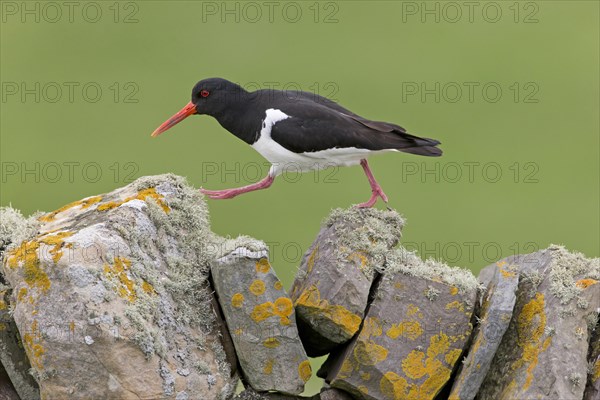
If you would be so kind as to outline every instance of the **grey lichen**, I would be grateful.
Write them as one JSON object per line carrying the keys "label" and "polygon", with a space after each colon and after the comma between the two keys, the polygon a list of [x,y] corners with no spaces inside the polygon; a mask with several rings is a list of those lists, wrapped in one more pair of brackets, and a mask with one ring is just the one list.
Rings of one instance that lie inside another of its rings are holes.
{"label": "grey lichen", "polygon": [[569,376],[569,380],[574,387],[577,387],[581,385],[583,379],[581,374],[577,373],[573,373]]}
{"label": "grey lichen", "polygon": [[[550,269],[550,289],[552,294],[559,299],[562,306],[567,304],[574,298],[579,302],[581,293],[583,288],[577,285],[577,280],[586,279],[600,280],[600,258],[590,259],[578,252],[570,252],[560,245],[550,245],[549,249],[552,253],[552,263]],[[577,303],[580,308],[584,308],[582,303]]]}
{"label": "grey lichen", "polygon": [[439,295],[440,293],[441,292],[433,287],[434,286],[429,285],[426,293],[426,297],[431,301],[435,301]]}
{"label": "grey lichen", "polygon": [[17,246],[24,241],[32,239],[35,235],[40,225],[39,221],[36,219],[40,216],[38,213],[26,218],[22,215],[20,211],[9,206],[7,207],[0,207],[0,257],[5,249]]}
{"label": "grey lichen", "polygon": [[[180,177],[168,175],[141,178],[130,185],[101,196],[94,196],[95,202],[86,207],[66,207],[64,211],[54,213],[40,225],[37,215],[26,219],[18,211],[8,207],[0,207],[0,250],[33,238],[40,232],[50,231],[58,227],[71,233],[65,243],[78,261],[70,264],[64,256],[65,269],[62,276],[51,276],[52,280],[63,277],[79,291],[83,299],[90,300],[83,316],[85,324],[103,326],[119,326],[118,337],[135,343],[148,360],[158,361],[158,369],[166,395],[176,396],[173,385],[176,370],[179,377],[197,374],[194,364],[201,363],[206,376],[212,376],[210,383],[217,385],[224,398],[230,398],[236,378],[231,375],[231,368],[219,339],[219,333],[211,302],[213,297],[209,282],[209,261],[239,246],[257,250],[267,249],[264,243],[245,236],[234,239],[220,237],[211,231],[208,210],[203,195]],[[83,342],[90,348],[105,345],[93,336],[86,336]],[[87,247],[98,249],[99,259],[86,258],[84,252]],[[169,355],[176,350],[181,357],[174,359]],[[46,377],[37,370],[36,377],[40,380]],[[99,320],[106,316],[110,317],[110,321]]]}
{"label": "grey lichen", "polygon": [[546,326],[544,330],[544,333],[546,337],[551,337],[555,335],[556,331],[556,330],[554,327]]}
{"label": "grey lichen", "polygon": [[467,293],[481,288],[475,276],[469,270],[462,268],[449,266],[443,262],[432,259],[422,260],[416,253],[401,247],[387,253],[386,260],[384,268],[385,274],[392,275],[397,273],[401,273],[413,276],[441,282],[451,286],[457,287],[460,293]]}
{"label": "grey lichen", "polygon": [[406,221],[394,210],[379,210],[374,208],[362,209],[354,207],[347,209],[334,209],[324,221],[324,225],[334,228],[338,244],[336,251],[336,258],[344,263],[352,253],[361,252],[369,261],[364,272],[369,274],[374,266],[383,265],[389,249],[397,244],[401,236],[401,231]]}
{"label": "grey lichen", "polygon": [[212,258],[216,259],[224,256],[239,248],[247,249],[248,251],[253,252],[268,251],[268,248],[265,242],[243,235],[242,235],[235,238],[222,237],[215,236],[212,246]]}
{"label": "grey lichen", "polygon": [[589,333],[595,330],[596,329],[600,329],[600,325],[599,327],[598,325],[600,321],[600,315],[599,310],[597,310],[590,313],[586,316],[586,322],[588,329]]}
{"label": "grey lichen", "polygon": [[160,369],[159,371],[161,376],[163,380],[163,390],[165,395],[169,396],[173,394],[174,390],[175,380],[173,376],[167,366],[161,361],[160,365]]}
{"label": "grey lichen", "polygon": [[[169,206],[171,212],[167,213],[151,198],[145,198],[148,206],[147,212],[159,236],[164,235],[173,238],[172,242],[176,243],[177,249],[163,249],[169,272],[169,279],[161,278],[153,265],[143,265],[148,262],[141,256],[144,249],[152,246],[146,235],[132,233],[131,229],[118,229],[117,225],[122,223],[114,219],[111,226],[122,232],[126,230],[133,253],[131,257],[135,261],[132,270],[141,278],[148,282],[160,292],[163,287],[177,303],[177,313],[167,310],[165,314],[174,316],[174,322],[206,327],[212,326],[214,319],[210,305],[211,296],[208,285],[208,262],[212,256],[206,250],[217,238],[210,230],[207,208],[201,194],[186,183],[184,179],[171,174],[140,178],[132,184],[137,191],[155,186],[158,193],[165,195],[177,193],[177,197],[170,197]],[[136,310],[141,315],[151,315],[153,310],[160,305],[160,299],[155,296],[150,296],[140,291],[134,306],[129,310],[128,315],[131,319]]]}

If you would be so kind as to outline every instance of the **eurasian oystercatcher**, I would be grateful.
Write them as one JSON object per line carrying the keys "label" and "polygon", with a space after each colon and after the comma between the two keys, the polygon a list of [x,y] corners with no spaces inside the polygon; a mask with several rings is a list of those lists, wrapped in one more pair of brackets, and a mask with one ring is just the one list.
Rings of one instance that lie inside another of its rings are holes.
{"label": "eurasian oystercatcher", "polygon": [[358,207],[372,207],[379,196],[386,204],[388,199],[371,172],[366,158],[373,154],[396,151],[425,156],[439,156],[443,153],[437,146],[440,142],[433,139],[418,137],[407,133],[405,129],[395,124],[365,119],[325,97],[302,91],[284,91],[268,89],[249,92],[236,84],[221,78],[212,78],[199,81],[193,88],[190,102],[181,110],[161,125],[151,134],[154,138],[192,114],[205,114],[216,118],[222,127],[250,145],[272,164],[267,176],[257,183],[238,188],[222,190],[199,190],[212,199],[229,199],[241,194],[270,187],[276,176],[291,168],[303,172],[335,166],[361,165],[369,181],[372,191],[371,198]]}

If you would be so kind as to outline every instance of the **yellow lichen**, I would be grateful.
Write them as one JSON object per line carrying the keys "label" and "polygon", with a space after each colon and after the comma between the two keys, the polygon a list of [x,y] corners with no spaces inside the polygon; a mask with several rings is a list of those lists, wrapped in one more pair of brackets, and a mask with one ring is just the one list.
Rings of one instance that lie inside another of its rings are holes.
{"label": "yellow lichen", "polygon": [[450,294],[454,296],[455,295],[458,293],[458,288],[456,286],[452,286],[451,288],[450,286]]}
{"label": "yellow lichen", "polygon": [[380,390],[386,399],[394,400],[398,400],[407,399],[408,394],[407,391],[409,387],[408,383],[405,378],[398,375],[392,371],[387,371],[383,376],[380,381]]}
{"label": "yellow lichen", "polygon": [[[57,263],[63,255],[62,249],[65,245],[63,239],[72,235],[72,232],[61,232],[57,233],[50,233],[39,237],[33,240],[24,242],[18,247],[12,250],[7,253],[7,263],[9,268],[14,269],[18,267],[23,267],[23,278],[30,288],[38,288],[43,294],[50,288],[51,284],[47,274],[43,268],[39,257],[40,251],[40,247],[42,243],[50,247],[49,251],[52,257],[53,262]],[[22,295],[21,299],[25,296],[26,292]]]}
{"label": "yellow lichen", "polygon": [[43,369],[42,356],[46,353],[45,349],[41,343],[41,334],[37,327],[37,320],[34,320],[31,327],[31,331],[24,334],[23,337],[23,344],[27,354],[30,362],[33,367],[39,370]]}
{"label": "yellow lichen", "polygon": [[49,234],[42,236],[39,240],[40,242],[52,247],[50,250],[50,253],[55,264],[60,260],[63,254],[62,248],[65,247],[64,238],[72,236],[74,234],[71,232],[64,231],[53,234]]}
{"label": "yellow lichen", "polygon": [[135,301],[137,297],[135,290],[135,282],[129,275],[129,270],[131,266],[131,262],[129,259],[122,257],[114,257],[114,265],[106,264],[104,266],[104,273],[107,278],[116,280],[117,290],[117,294],[121,297],[131,302]]}
{"label": "yellow lichen", "polygon": [[[415,399],[423,400],[434,398],[450,377],[452,369],[443,364],[444,359],[452,367],[460,353],[460,349],[453,349],[448,352],[451,340],[446,334],[441,333],[430,338],[430,344],[425,353],[417,350],[411,351],[401,363],[402,371],[406,376],[406,378],[398,375],[392,371],[386,372],[380,381],[380,389],[385,398],[394,400]],[[418,382],[410,383],[407,378],[413,381],[422,379],[426,377],[422,383]]]}
{"label": "yellow lichen", "polygon": [[143,291],[148,294],[154,294],[157,292],[153,289],[155,288],[148,282],[144,280],[143,281],[141,286]]}
{"label": "yellow lichen", "polygon": [[368,372],[360,372],[360,376],[362,380],[367,381],[369,381],[371,377],[370,373]]}
{"label": "yellow lichen", "polygon": [[66,205],[50,213],[41,216],[38,220],[42,222],[50,222],[54,220],[57,214],[58,214],[74,207],[81,206],[81,209],[85,209],[96,203],[100,202],[102,200],[102,196],[94,196],[88,198],[73,202]]}
{"label": "yellow lichen", "polygon": [[269,375],[271,374],[273,369],[274,359],[270,358],[266,361],[266,363],[263,369],[263,373]]}
{"label": "yellow lichen", "polygon": [[40,245],[40,243],[34,240],[22,242],[20,246],[9,251],[7,255],[7,263],[10,269],[14,269],[23,264],[30,264],[39,263],[37,252]]}
{"label": "yellow lichen", "polygon": [[318,244],[313,250],[311,253],[307,262],[307,271],[309,274],[312,270],[314,266],[316,259],[316,258],[318,251]]}
{"label": "yellow lichen", "polygon": [[548,336],[544,341],[542,339],[546,326],[546,315],[544,310],[545,304],[544,295],[538,292],[533,299],[524,305],[517,318],[517,344],[522,350],[522,357],[512,365],[512,369],[515,370],[527,365],[525,379],[522,390],[526,390],[530,386],[533,379],[533,372],[538,362],[539,354],[547,349],[551,342],[552,336]]}
{"label": "yellow lichen", "polygon": [[418,321],[405,321],[398,324],[394,324],[387,330],[386,335],[392,339],[396,339],[397,337],[401,335],[411,340],[414,340],[421,336],[423,332],[421,325]]}
{"label": "yellow lichen", "polygon": [[308,360],[304,360],[299,364],[298,368],[298,372],[301,379],[306,383],[310,378],[312,374],[312,369],[309,361]]}
{"label": "yellow lichen", "polygon": [[383,331],[383,326],[379,318],[373,317],[366,317],[363,323],[363,326],[359,335],[360,340],[367,340],[373,337],[377,337],[382,335]]}
{"label": "yellow lichen", "polygon": [[339,371],[338,376],[339,379],[345,379],[351,376],[353,371],[355,367],[355,365],[352,360],[353,359],[347,358],[342,362],[342,364]]}
{"label": "yellow lichen", "polygon": [[276,281],[274,284],[274,288],[277,290],[281,290],[283,287],[282,283],[280,282],[282,281]]}
{"label": "yellow lichen", "polygon": [[37,250],[39,247],[39,243],[35,241],[36,245],[30,247],[30,252],[25,255],[25,261],[23,265],[23,276],[25,281],[29,286],[31,288],[37,288],[43,293],[47,292],[51,285],[48,276],[41,266],[40,261],[37,255]]}
{"label": "yellow lichen", "polygon": [[244,301],[244,297],[242,293],[235,293],[232,297],[231,302],[232,306],[238,308],[242,307]]}
{"label": "yellow lichen", "polygon": [[461,312],[465,312],[464,303],[458,301],[454,301],[452,302],[447,304],[445,308],[447,310],[455,309]]}
{"label": "yellow lichen", "polygon": [[416,315],[417,317],[422,319],[423,317],[423,315],[419,308],[419,307],[416,306],[412,304],[409,304],[407,308],[407,316],[410,317]]}
{"label": "yellow lichen", "polygon": [[515,272],[505,271],[507,270],[501,268],[499,269],[504,278],[508,278],[513,277],[517,274]]}
{"label": "yellow lichen", "polygon": [[1,310],[5,310],[7,309],[7,305],[5,301],[2,299],[0,299],[0,312]]}
{"label": "yellow lichen", "polygon": [[261,258],[256,262],[255,267],[257,272],[265,274],[265,273],[269,272],[269,271],[271,267],[269,262],[267,258]]}
{"label": "yellow lichen", "polygon": [[365,253],[363,252],[353,252],[346,258],[350,261],[356,260],[359,264],[359,268],[363,271],[367,271],[369,268],[369,261]]}
{"label": "yellow lichen", "polygon": [[598,358],[594,364],[591,375],[591,382],[595,383],[596,382],[599,380],[600,380],[600,358]]}
{"label": "yellow lichen", "polygon": [[274,306],[272,302],[264,302],[266,303],[259,304],[255,306],[250,316],[255,322],[260,322],[274,315]]}
{"label": "yellow lichen", "polygon": [[292,302],[289,298],[285,297],[280,297],[275,300],[273,310],[274,314],[280,316],[280,323],[283,325],[289,325],[290,321],[289,317],[293,311],[293,306]]}
{"label": "yellow lichen", "polygon": [[359,385],[358,387],[357,385],[357,389],[361,392],[365,394],[368,394],[369,392],[367,387],[363,385]]}
{"label": "yellow lichen", "polygon": [[263,341],[263,346],[269,348],[275,348],[279,346],[280,344],[280,343],[278,339],[273,337],[269,337]]}
{"label": "yellow lichen", "polygon": [[23,288],[20,288],[17,294],[17,299],[19,302],[23,300],[27,294],[28,292],[26,287],[21,287]]}
{"label": "yellow lichen", "polygon": [[346,335],[353,336],[357,331],[361,322],[361,317],[351,312],[344,307],[339,305],[331,305],[326,299],[321,299],[319,289],[313,285],[307,289],[304,290],[296,301],[296,306],[301,306],[307,309],[311,313],[324,317],[332,321],[342,329]]}
{"label": "yellow lichen", "polygon": [[402,362],[402,368],[407,377],[411,379],[419,379],[427,374],[428,370],[423,362],[425,355],[422,351],[412,350]]}
{"label": "yellow lichen", "polygon": [[454,349],[450,351],[445,355],[445,359],[448,364],[452,366],[455,364],[462,352],[462,350],[460,349]]}
{"label": "yellow lichen", "polygon": [[576,286],[582,289],[585,289],[590,286],[594,285],[598,283],[598,281],[593,279],[581,279],[576,282]]}
{"label": "yellow lichen", "polygon": [[356,344],[354,348],[354,357],[358,364],[367,366],[374,365],[386,359],[388,354],[388,350],[384,347],[375,343],[375,342],[370,340],[364,341],[359,339]]}
{"label": "yellow lichen", "polygon": [[265,285],[264,281],[260,280],[257,279],[252,282],[249,287],[249,291],[253,294],[257,296],[258,296],[262,295],[265,291]]}
{"label": "yellow lichen", "polygon": [[163,196],[156,192],[156,188],[148,188],[138,192],[136,195],[128,197],[121,201],[112,201],[100,204],[97,208],[98,211],[105,211],[113,209],[120,206],[125,203],[134,200],[139,200],[146,201],[147,197],[153,198],[166,213],[170,213],[170,208],[166,203]]}

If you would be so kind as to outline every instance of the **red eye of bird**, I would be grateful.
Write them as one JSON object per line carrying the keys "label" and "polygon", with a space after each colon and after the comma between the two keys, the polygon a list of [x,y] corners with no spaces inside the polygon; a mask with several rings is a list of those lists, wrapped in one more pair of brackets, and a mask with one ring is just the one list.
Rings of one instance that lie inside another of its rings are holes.
{"label": "red eye of bird", "polygon": [[201,96],[204,97],[208,97],[209,95],[209,91],[205,90],[202,90],[200,93]]}

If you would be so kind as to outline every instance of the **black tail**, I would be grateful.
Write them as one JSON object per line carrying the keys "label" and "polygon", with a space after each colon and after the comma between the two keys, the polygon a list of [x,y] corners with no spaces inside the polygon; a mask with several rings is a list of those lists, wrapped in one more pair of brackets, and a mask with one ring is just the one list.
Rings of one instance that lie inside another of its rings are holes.
{"label": "black tail", "polygon": [[442,155],[443,151],[440,149],[436,147],[430,146],[423,146],[421,147],[415,147],[399,149],[398,150],[402,152],[418,155],[425,156],[437,157]]}
{"label": "black tail", "polygon": [[442,155],[443,151],[435,146],[437,146],[442,143],[437,140],[428,138],[418,137],[405,132],[402,132],[397,134],[411,143],[412,144],[406,147],[398,148],[398,150],[403,152],[417,155],[438,157]]}

